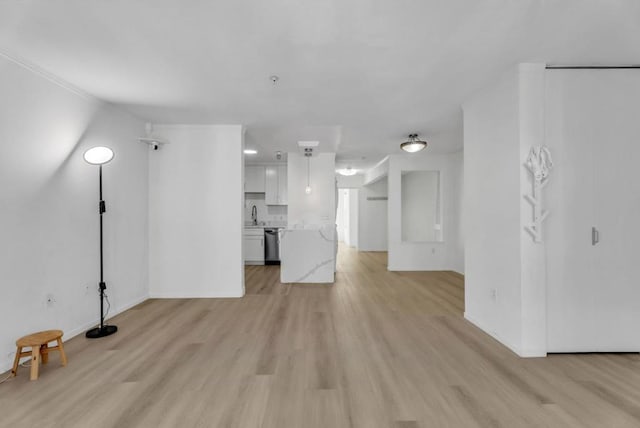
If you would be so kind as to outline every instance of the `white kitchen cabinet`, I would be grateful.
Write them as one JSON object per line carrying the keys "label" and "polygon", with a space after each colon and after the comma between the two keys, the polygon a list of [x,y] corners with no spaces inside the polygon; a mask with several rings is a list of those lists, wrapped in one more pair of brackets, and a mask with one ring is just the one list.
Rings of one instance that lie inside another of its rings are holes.
{"label": "white kitchen cabinet", "polygon": [[245,166],[245,192],[256,193],[265,193],[265,166]]}
{"label": "white kitchen cabinet", "polygon": [[278,205],[278,170],[277,166],[267,166],[265,172],[265,203],[268,205]]}
{"label": "white kitchen cabinet", "polygon": [[265,172],[265,203],[268,205],[288,205],[287,192],[287,165],[278,165],[276,166],[267,166]]}
{"label": "white kitchen cabinet", "polygon": [[287,192],[287,165],[282,165],[277,167],[278,175],[278,196],[277,200],[279,205],[288,205]]}
{"label": "white kitchen cabinet", "polygon": [[243,248],[245,264],[264,264],[264,233],[263,229],[257,229],[253,230],[245,230],[243,241]]}

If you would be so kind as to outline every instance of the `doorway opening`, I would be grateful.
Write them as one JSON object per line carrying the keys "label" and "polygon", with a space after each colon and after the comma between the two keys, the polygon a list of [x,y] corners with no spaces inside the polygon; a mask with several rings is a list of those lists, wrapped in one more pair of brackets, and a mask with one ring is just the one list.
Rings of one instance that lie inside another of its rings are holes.
{"label": "doorway opening", "polygon": [[343,244],[358,249],[358,233],[359,229],[358,220],[359,214],[358,193],[358,189],[339,188],[338,191],[338,200],[336,222],[338,237],[338,241]]}

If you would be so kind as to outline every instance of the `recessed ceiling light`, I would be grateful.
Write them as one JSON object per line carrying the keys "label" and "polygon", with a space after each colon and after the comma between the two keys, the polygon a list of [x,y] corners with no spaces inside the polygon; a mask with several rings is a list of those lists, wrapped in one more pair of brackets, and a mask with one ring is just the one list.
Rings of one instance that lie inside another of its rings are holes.
{"label": "recessed ceiling light", "polygon": [[418,139],[418,134],[409,134],[409,140],[405,142],[400,145],[401,149],[405,151],[410,153],[414,153],[422,150],[427,146],[427,142]]}
{"label": "recessed ceiling light", "polygon": [[357,170],[356,170],[349,166],[349,167],[337,170],[338,173],[344,176],[351,176],[356,174],[357,172]]}
{"label": "recessed ceiling light", "polygon": [[244,152],[244,154],[254,155],[258,153],[257,150],[251,149],[245,149]]}

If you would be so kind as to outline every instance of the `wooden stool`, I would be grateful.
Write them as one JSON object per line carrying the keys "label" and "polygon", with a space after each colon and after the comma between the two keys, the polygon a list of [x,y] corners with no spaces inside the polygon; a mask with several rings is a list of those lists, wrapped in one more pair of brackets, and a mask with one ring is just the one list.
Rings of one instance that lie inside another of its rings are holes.
{"label": "wooden stool", "polygon": [[[31,355],[32,359],[31,364],[30,380],[36,380],[38,377],[39,364],[41,358],[44,365],[48,362],[48,353],[52,351],[59,351],[62,366],[66,366],[67,360],[62,341],[63,332],[60,330],[49,330],[28,335],[21,338],[16,341],[17,350],[12,371],[12,376],[17,376],[17,371],[19,364],[20,358]],[[57,341],[57,346],[49,347],[48,342]],[[23,347],[30,347],[31,351],[22,352]]]}

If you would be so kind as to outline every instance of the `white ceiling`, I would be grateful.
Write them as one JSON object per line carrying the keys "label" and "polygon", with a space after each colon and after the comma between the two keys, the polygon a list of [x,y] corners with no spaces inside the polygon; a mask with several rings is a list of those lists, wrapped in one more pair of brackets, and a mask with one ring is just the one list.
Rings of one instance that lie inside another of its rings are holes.
{"label": "white ceiling", "polygon": [[[461,102],[512,65],[525,61],[570,64],[640,63],[640,2],[636,0],[386,0],[189,0],[0,0],[0,50],[32,63],[98,97],[123,106],[140,117],[156,123],[238,123],[247,125],[247,143],[257,145],[270,157],[275,150],[288,150],[299,139],[320,140],[322,148],[335,147],[342,164],[371,165],[385,155],[399,152],[398,146],[411,131],[428,140],[430,152],[456,151],[462,147]],[[281,78],[275,86],[268,78],[275,74]]]}

